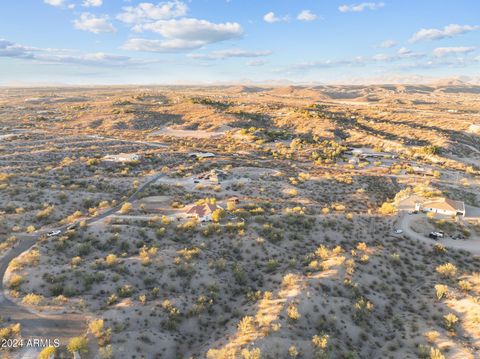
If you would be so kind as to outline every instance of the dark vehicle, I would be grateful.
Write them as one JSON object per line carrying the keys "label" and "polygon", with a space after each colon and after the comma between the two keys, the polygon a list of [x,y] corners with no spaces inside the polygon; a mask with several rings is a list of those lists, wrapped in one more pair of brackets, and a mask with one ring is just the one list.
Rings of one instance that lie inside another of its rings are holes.
{"label": "dark vehicle", "polygon": [[438,238],[444,238],[445,234],[444,236],[444,232],[440,231],[436,232],[432,232],[430,233],[434,235]]}

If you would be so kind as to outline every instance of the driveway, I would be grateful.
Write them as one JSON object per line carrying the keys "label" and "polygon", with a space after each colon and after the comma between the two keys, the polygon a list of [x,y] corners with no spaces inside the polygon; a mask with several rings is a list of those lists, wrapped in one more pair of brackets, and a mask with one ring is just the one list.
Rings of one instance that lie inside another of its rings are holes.
{"label": "driveway", "polygon": [[418,233],[412,230],[410,225],[412,221],[426,214],[421,213],[410,215],[404,211],[399,211],[399,217],[397,223],[397,228],[402,229],[405,235],[413,239],[432,245],[439,243],[448,248],[467,251],[475,255],[480,255],[480,240],[454,240],[450,238],[444,238],[437,241],[434,240],[425,236],[425,234]]}
{"label": "driveway", "polygon": [[468,219],[480,219],[480,208],[478,207],[474,207],[469,205],[465,205],[466,215],[465,213],[465,218]]}

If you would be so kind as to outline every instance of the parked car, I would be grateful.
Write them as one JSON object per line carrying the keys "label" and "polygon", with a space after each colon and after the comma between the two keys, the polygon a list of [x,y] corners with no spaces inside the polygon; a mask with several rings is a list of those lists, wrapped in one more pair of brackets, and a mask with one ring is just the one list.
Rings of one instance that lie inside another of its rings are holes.
{"label": "parked car", "polygon": [[403,230],[401,229],[397,229],[393,232],[395,232],[395,234],[402,234],[403,232]]}
{"label": "parked car", "polygon": [[433,232],[429,233],[429,238],[436,240],[438,240],[438,236],[437,236],[436,232]]}
{"label": "parked car", "polygon": [[444,232],[440,231],[435,231],[437,232],[431,232],[434,234],[439,238],[444,238],[445,234],[444,236]]}
{"label": "parked car", "polygon": [[47,237],[52,237],[57,236],[62,233],[61,232],[60,230],[56,230],[49,232],[47,235]]}

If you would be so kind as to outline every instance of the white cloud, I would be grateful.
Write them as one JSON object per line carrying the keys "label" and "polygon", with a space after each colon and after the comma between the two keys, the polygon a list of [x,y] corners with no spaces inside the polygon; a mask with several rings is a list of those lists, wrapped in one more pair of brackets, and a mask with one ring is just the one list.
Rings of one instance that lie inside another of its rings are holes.
{"label": "white cloud", "polygon": [[426,69],[431,70],[429,69],[444,68],[464,68],[471,65],[475,64],[473,60],[460,57],[456,57],[451,59],[437,58],[431,59],[427,61],[423,62],[418,62],[402,64],[397,68],[404,70],[419,69]]}
{"label": "white cloud", "polygon": [[407,55],[412,54],[412,51],[404,47],[401,48],[396,52],[400,55]]}
{"label": "white cloud", "polygon": [[309,10],[304,10],[300,12],[297,17],[297,20],[304,21],[313,21],[317,19],[318,17],[317,15],[313,13]]}
{"label": "white cloud", "polygon": [[121,66],[135,66],[147,63],[147,61],[134,59],[130,57],[118,55],[102,53],[79,53],[75,51],[54,49],[38,48],[30,47],[14,43],[4,39],[0,39],[0,57],[15,58],[19,59],[32,60],[44,64],[75,64],[87,66],[98,66],[102,67]]}
{"label": "white cloud", "polygon": [[103,33],[108,33],[117,32],[113,25],[109,21],[109,16],[100,16],[98,17],[92,14],[88,13],[82,13],[79,19],[74,20],[74,27],[79,30],[91,32],[96,34]]}
{"label": "white cloud", "polygon": [[266,64],[268,62],[262,59],[258,59],[256,60],[252,60],[247,62],[246,65],[251,67],[258,66],[262,66]]}
{"label": "white cloud", "polygon": [[278,17],[274,12],[270,12],[266,14],[265,14],[263,18],[265,22],[270,23],[283,22],[288,21],[288,16],[282,17]]}
{"label": "white cloud", "polygon": [[272,54],[272,52],[267,50],[265,51],[250,51],[238,49],[231,49],[225,50],[214,51],[207,54],[192,54],[188,56],[196,59],[210,59],[208,60],[231,58],[254,58],[268,56]]}
{"label": "white cloud", "polygon": [[[427,56],[423,53],[420,53],[411,51],[411,50],[404,47],[402,47],[395,53],[397,54],[382,54],[384,53],[374,55],[370,60],[377,62],[392,62],[399,61],[407,59],[421,58]],[[365,62],[368,62],[369,60],[368,58],[364,58]]]}
{"label": "white cloud", "polygon": [[301,71],[305,71],[315,69],[329,68],[338,67],[348,66],[355,63],[360,64],[364,63],[362,59],[350,61],[346,60],[331,60],[319,61],[305,62],[293,65],[287,68],[281,69],[277,72],[284,73],[291,73]]}
{"label": "white cloud", "polygon": [[103,0],[84,0],[82,6],[87,7],[99,7],[103,5]]}
{"label": "white cloud", "polygon": [[438,40],[446,38],[450,38],[458,35],[473,31],[480,30],[480,26],[476,25],[476,26],[465,25],[451,24],[441,29],[421,29],[411,37],[410,42],[416,42],[428,40]]}
{"label": "white cloud", "polygon": [[138,38],[133,38],[128,40],[122,47],[124,50],[150,52],[169,53],[186,51],[198,49],[206,44],[199,41],[191,41],[178,39],[164,40],[154,40]]}
{"label": "white cloud", "polygon": [[438,57],[443,57],[451,55],[460,55],[468,53],[475,51],[475,47],[438,47],[440,48],[435,48],[432,53],[433,53],[433,56]]}
{"label": "white cloud", "polygon": [[166,20],[186,15],[188,8],[186,4],[180,1],[170,1],[168,2],[162,2],[156,5],[149,3],[141,3],[134,7],[131,6],[123,8],[123,12],[117,15],[117,19],[128,24],[135,24],[160,20]]}
{"label": "white cloud", "polygon": [[392,40],[386,40],[382,42],[378,47],[383,48],[391,48],[396,46],[397,45],[396,41]]}
{"label": "white cloud", "polygon": [[241,37],[243,33],[242,27],[237,23],[212,23],[208,21],[191,18],[181,18],[183,19],[160,20],[155,22],[143,24],[139,24],[134,27],[137,32],[146,31],[150,31],[162,35],[164,39],[152,40],[138,38],[130,39],[124,44],[123,48],[128,50],[160,52],[169,52],[186,51],[200,48],[206,45]]}
{"label": "white cloud", "polygon": [[52,6],[62,6],[64,4],[64,0],[44,0],[44,4],[45,3]]}
{"label": "white cloud", "polygon": [[145,24],[137,28],[139,30],[147,30],[158,33],[167,38],[197,41],[203,41],[206,43],[210,43],[217,42],[239,37],[243,34],[243,30],[239,23],[212,23],[208,21],[191,18],[184,18],[182,19],[174,19],[166,21],[158,21],[153,23]]}
{"label": "white cloud", "polygon": [[315,69],[338,68],[356,67],[363,66],[383,64],[398,62],[402,63],[407,60],[412,60],[426,58],[426,54],[414,52],[405,48],[401,48],[396,53],[390,54],[381,53],[370,56],[358,56],[348,59],[333,60],[313,61],[296,64],[279,70],[278,72],[293,73]]}
{"label": "white cloud", "polygon": [[427,55],[425,53],[419,52],[414,52],[408,49],[404,48],[403,48],[399,50],[398,53],[401,58],[425,58]]}
{"label": "white cloud", "polygon": [[24,58],[34,58],[34,52],[36,49],[17,44],[12,42],[5,39],[0,39],[0,57]]}
{"label": "white cloud", "polygon": [[110,54],[99,52],[98,53],[76,54],[66,54],[62,53],[58,54],[40,54],[36,56],[36,60],[43,61],[47,63],[76,64],[87,66],[124,66],[133,65],[136,61],[127,56],[123,56]]}
{"label": "white cloud", "polygon": [[372,60],[377,61],[386,62],[390,61],[394,61],[396,58],[396,56],[382,53],[378,54],[375,54],[372,58]]}
{"label": "white cloud", "polygon": [[386,5],[382,2],[364,2],[359,4],[342,5],[338,7],[339,11],[344,13],[349,12],[362,12],[367,9],[372,10],[383,8]]}

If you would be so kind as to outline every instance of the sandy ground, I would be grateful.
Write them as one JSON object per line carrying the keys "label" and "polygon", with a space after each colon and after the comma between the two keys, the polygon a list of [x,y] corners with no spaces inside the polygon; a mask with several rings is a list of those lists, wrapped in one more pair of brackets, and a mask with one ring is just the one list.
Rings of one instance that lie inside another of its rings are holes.
{"label": "sandy ground", "polygon": [[221,131],[191,130],[186,130],[176,129],[169,127],[164,128],[164,129],[152,132],[149,136],[169,136],[183,138],[211,139],[220,137],[225,136],[226,130]]}
{"label": "sandy ground", "polygon": [[[9,296],[5,290],[5,286],[8,282],[12,273],[9,268],[11,261],[16,258],[31,250],[32,246],[37,242],[38,238],[44,231],[39,230],[35,234],[29,235],[20,235],[19,240],[11,249],[3,254],[0,258],[0,306],[2,309],[0,313],[3,318],[8,318],[11,323],[20,323],[22,338],[26,339],[30,338],[59,339],[62,345],[66,345],[71,338],[81,335],[85,332],[88,315],[70,312],[63,310],[52,312],[51,310],[45,311],[41,311],[22,304],[17,303],[17,300]],[[160,178],[164,174],[157,174],[143,184],[130,196],[129,200],[134,200],[147,186]],[[15,354],[15,358],[35,358],[39,350],[32,348],[26,348],[19,353]],[[87,220],[88,224],[94,224],[99,221],[106,218],[119,208],[113,208]],[[58,228],[61,232],[65,231],[66,226]]]}
{"label": "sandy ground", "polygon": [[37,359],[38,357],[38,355],[41,351],[41,349],[31,348],[26,348],[22,350],[14,355],[14,359]]}
{"label": "sandy ground", "polygon": [[[173,186],[181,187],[190,192],[194,191],[200,187],[204,186],[208,189],[219,186],[221,191],[216,191],[219,195],[224,194],[224,190],[226,186],[236,183],[245,185],[251,180],[247,177],[248,173],[244,173],[244,177],[240,177],[233,175],[226,179],[216,182],[212,181],[208,179],[199,179],[198,176],[192,176],[180,178],[172,178],[164,177],[159,179],[156,183],[157,185],[162,184]],[[267,171],[260,169],[256,169],[256,171],[261,171],[259,172],[264,173]]]}
{"label": "sandy ground", "polygon": [[[0,277],[2,280],[0,283],[0,306],[2,309],[0,313],[3,318],[10,318],[11,323],[20,323],[22,337],[26,339],[31,338],[59,339],[62,344],[66,344],[70,338],[80,335],[85,330],[85,316],[76,314],[64,314],[58,315],[40,314],[14,302],[4,292],[4,284],[8,277],[8,272],[7,268],[10,261],[21,253],[28,249],[35,243],[36,239],[31,237],[21,239],[20,243],[0,258]],[[35,358],[36,349],[31,349],[23,351],[18,358]]]}
{"label": "sandy ground", "polygon": [[119,138],[108,136],[109,137],[104,136],[94,135],[88,135],[87,138],[105,140],[111,140],[118,141],[126,143],[139,144],[153,147],[158,148],[168,148],[169,146],[165,144],[161,143],[144,141],[127,140]]}
{"label": "sandy ground", "polygon": [[[294,344],[302,353],[297,357],[314,358],[313,335],[329,334],[329,356],[334,357],[389,358],[417,358],[419,344],[439,347],[446,358],[473,359],[478,352],[478,308],[472,305],[478,295],[478,265],[471,255],[450,250],[440,255],[432,255],[432,243],[448,243],[448,239],[436,242],[424,237],[425,217],[406,215],[413,203],[403,203],[398,224],[412,240],[392,238],[395,217],[379,215],[378,208],[406,186],[421,180],[460,191],[459,178],[471,181],[465,195],[479,193],[475,175],[460,168],[432,165],[443,173],[440,180],[406,174],[401,162],[430,168],[430,160],[382,160],[382,173],[375,167],[348,169],[342,159],[334,163],[313,163],[310,153],[324,145],[303,143],[305,151],[290,151],[288,141],[283,141],[286,153],[271,153],[272,143],[232,142],[222,125],[273,130],[286,128],[293,139],[312,131],[328,138],[345,135],[347,145],[408,149],[434,144],[442,147],[451,141],[451,149],[460,159],[476,152],[476,141],[458,136],[463,120],[471,121],[471,114],[448,115],[441,111],[414,108],[409,101],[423,99],[418,95],[391,93],[380,103],[357,102],[354,98],[365,98],[371,90],[331,93],[342,100],[323,103],[294,88],[289,98],[274,96],[263,90],[265,96],[232,95],[227,101],[225,88],[215,90],[213,106],[192,104],[193,92],[154,90],[156,94],[136,96],[122,89],[122,95],[92,93],[87,108],[74,111],[38,93],[40,100],[29,104],[33,112],[16,110],[10,97],[0,104],[10,111],[10,127],[21,121],[32,128],[44,126],[53,134],[36,142],[34,137],[5,146],[1,162],[31,160],[34,165],[14,169],[27,180],[11,179],[8,197],[20,199],[10,211],[13,224],[16,207],[45,202],[58,193],[58,186],[68,186],[80,179],[85,185],[75,199],[89,198],[97,185],[98,199],[133,202],[133,211],[126,216],[109,213],[114,218],[131,220],[123,225],[89,220],[62,249],[53,237],[42,243],[39,264],[21,271],[28,280],[21,286],[21,296],[33,292],[53,299],[51,281],[41,275],[48,272],[65,288],[72,285],[79,289],[70,300],[85,300],[88,311],[105,320],[105,327],[111,330],[115,358],[204,357],[208,349],[247,349],[261,348],[263,357],[288,357],[288,348]],[[154,216],[182,211],[177,208],[202,198],[215,197],[223,206],[226,195],[239,197],[238,212],[229,213],[219,224],[204,224],[196,228],[182,227],[187,221],[140,223]],[[76,140],[70,144],[68,155],[76,163],[51,174],[35,167],[35,162],[57,165],[68,152],[64,144],[57,140],[59,127],[70,127],[71,134],[88,131],[90,141]],[[148,143],[148,156],[131,168],[86,166],[86,162],[110,153],[141,153]],[[12,309],[14,315],[24,315],[26,330],[53,323],[25,308],[2,303],[2,311]],[[216,165],[220,168],[232,167],[228,179],[217,184],[201,180],[198,187],[191,173],[201,173]],[[441,106],[467,106],[475,111],[478,101],[463,94],[445,98]],[[157,183],[142,200],[130,195],[132,179]],[[33,115],[49,108],[67,116],[69,121],[39,123]],[[444,328],[443,316],[451,310],[459,316],[462,328],[454,335]],[[435,269],[449,261],[458,267],[459,277],[444,279]],[[171,153],[162,157],[162,142],[143,142],[149,135],[170,136]],[[214,152],[217,157],[208,161],[185,159],[185,152]],[[440,301],[435,299],[435,284],[445,283],[452,294]],[[239,330],[241,318],[249,316],[255,318],[254,331]],[[458,281],[467,277],[474,283],[470,293],[460,292]],[[179,178],[146,177],[166,167]],[[441,332],[434,345],[423,337],[429,329]],[[48,333],[68,330],[68,322],[48,329]],[[26,181],[31,182],[31,199],[15,195],[25,193]],[[288,318],[290,307],[298,308],[299,319]],[[36,186],[50,196],[42,201],[36,195]],[[166,299],[179,311],[178,315],[163,305]],[[283,281],[288,273],[295,273],[296,281]],[[145,247],[156,253],[145,259]],[[65,208],[56,206],[58,216],[65,214]],[[111,254],[117,259],[112,265],[106,262]],[[31,221],[37,209],[23,217]],[[453,241],[450,246],[475,242]],[[298,174],[312,174],[305,182]],[[72,205],[83,209],[82,200]],[[400,95],[405,102],[394,105]],[[355,116],[343,116],[351,109]],[[370,301],[374,309],[363,306]],[[113,293],[119,297],[110,303]],[[395,172],[388,166],[399,166]]]}

